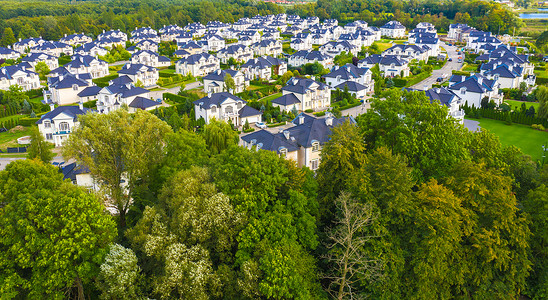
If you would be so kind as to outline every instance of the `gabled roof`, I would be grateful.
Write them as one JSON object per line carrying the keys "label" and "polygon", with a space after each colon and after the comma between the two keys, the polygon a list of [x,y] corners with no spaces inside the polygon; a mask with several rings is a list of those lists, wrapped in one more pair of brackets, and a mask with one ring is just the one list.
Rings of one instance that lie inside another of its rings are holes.
{"label": "gabled roof", "polygon": [[427,97],[428,96],[431,102],[437,100],[443,105],[450,107],[452,102],[461,98],[458,95],[444,87],[440,87],[442,88],[433,88],[429,90],[425,91]]}
{"label": "gabled roof", "polygon": [[157,69],[156,68],[144,65],[145,64],[136,64],[126,63],[118,72],[118,74],[135,75],[141,72],[153,71]]}
{"label": "gabled roof", "polygon": [[237,102],[247,103],[246,101],[242,99],[227,92],[222,92],[218,93],[214,93],[193,102],[193,104],[203,106],[201,107],[206,107],[206,109],[208,109],[213,106],[213,105],[218,107],[224,102],[227,100],[233,100]]}
{"label": "gabled roof", "polygon": [[241,118],[252,116],[261,115],[263,114],[259,111],[247,105],[244,105],[239,111],[238,113],[240,118]]}
{"label": "gabled roof", "polygon": [[40,118],[41,119],[36,122],[36,124],[41,124],[44,120],[48,119],[50,120],[63,113],[73,118],[74,121],[76,121],[79,114],[80,115],[89,112],[90,112],[94,111],[91,109],[85,108],[84,107],[82,111],[78,106],[59,106],[54,109],[54,110],[47,113]]}
{"label": "gabled roof", "polygon": [[337,66],[333,67],[332,71],[330,73],[323,76],[325,78],[336,78],[340,76],[341,79],[349,80],[351,79],[355,79],[359,78],[365,74],[366,74],[369,69],[367,68],[359,68],[350,63],[341,67]]}
{"label": "gabled roof", "polygon": [[71,88],[75,85],[81,87],[86,87],[90,85],[84,80],[80,79],[78,74],[74,75],[70,74],[71,73],[67,73],[58,77],[52,77],[48,78],[48,86],[51,88],[60,89],[64,89]]}
{"label": "gabled roof", "polygon": [[362,91],[367,89],[367,87],[357,82],[353,81],[346,81],[334,87],[344,91],[345,86],[349,87],[348,88],[348,91],[353,92],[357,92]]}
{"label": "gabled roof", "polygon": [[283,106],[287,106],[299,103],[301,103],[301,102],[294,94],[290,93],[288,94],[287,94],[272,100],[272,101],[273,104],[277,104]]}
{"label": "gabled roof", "polygon": [[259,67],[259,69],[263,69],[271,67],[277,65],[281,65],[285,63],[285,62],[277,58],[276,58],[269,56],[265,56],[261,57],[250,59],[244,64],[240,67],[245,68],[251,67],[252,68]]}
{"label": "gabled roof", "polygon": [[56,60],[58,59],[54,56],[44,53],[38,53],[34,52],[36,53],[31,53],[27,56],[22,58],[21,61],[24,62],[36,62],[48,60]]}
{"label": "gabled roof", "polygon": [[384,25],[380,28],[387,29],[405,29],[405,25],[404,27],[400,22],[396,21],[389,21]]}
{"label": "gabled roof", "polygon": [[102,89],[101,87],[97,86],[88,86],[79,93],[76,95],[79,97],[86,97],[97,96]]}
{"label": "gabled roof", "polygon": [[323,89],[327,90],[329,87],[325,84],[311,79],[305,78],[298,78],[294,77],[290,79],[282,89],[284,91],[295,92],[293,93],[304,94],[308,91],[314,92],[318,89]]}
{"label": "gabled roof", "polygon": [[222,81],[223,81],[228,74],[233,78],[239,74],[240,72],[237,70],[228,69],[224,70],[219,69],[214,72],[210,73],[202,78],[205,80]]}
{"label": "gabled roof", "polygon": [[20,65],[8,66],[0,67],[0,79],[5,78],[9,80],[13,79],[13,75],[18,72],[22,72],[28,75],[38,75],[37,73],[30,71],[26,70],[23,66],[20,66],[23,64],[18,64]]}
{"label": "gabled roof", "polygon": [[140,109],[144,110],[148,108],[160,105],[160,103],[144,97],[138,96],[129,104],[129,107]]}

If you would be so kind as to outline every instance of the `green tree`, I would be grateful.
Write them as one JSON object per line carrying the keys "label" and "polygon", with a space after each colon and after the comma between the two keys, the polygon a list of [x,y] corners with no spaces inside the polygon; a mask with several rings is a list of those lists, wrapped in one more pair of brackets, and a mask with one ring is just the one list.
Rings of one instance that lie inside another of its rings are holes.
{"label": "green tree", "polygon": [[50,70],[48,66],[45,62],[38,62],[35,67],[35,70],[39,75],[42,80],[45,80],[46,75],[49,74]]}
{"label": "green tree", "polygon": [[154,268],[145,270],[153,283],[154,294],[163,299],[182,298],[206,299],[210,297],[222,295],[222,270],[231,269],[234,257],[231,252],[235,244],[242,217],[233,209],[227,196],[218,192],[214,184],[210,183],[209,175],[206,169],[195,167],[179,172],[167,183],[160,196],[158,204],[153,207],[147,207],[142,217],[134,228],[130,229],[127,234],[134,247],[146,255],[143,259]]}
{"label": "green tree", "polygon": [[44,137],[39,131],[37,126],[33,126],[30,133],[31,143],[27,150],[29,159],[38,159],[44,163],[48,163],[52,160],[55,155],[51,150],[51,144],[45,141]]}
{"label": "green tree", "polygon": [[6,104],[17,112],[19,112],[22,108],[24,101],[29,99],[28,95],[27,95],[19,85],[11,85],[8,90],[4,92],[2,101],[1,102]]}
{"label": "green tree", "polygon": [[140,274],[137,257],[133,251],[118,244],[111,244],[109,253],[106,255],[105,260],[101,265],[97,281],[97,287],[101,290],[103,299],[135,299],[139,293],[138,287]]}
{"label": "green tree", "polygon": [[163,158],[163,148],[165,137],[172,130],[167,124],[148,112],[139,110],[133,116],[125,109],[120,109],[107,114],[86,114],[79,117],[80,125],[70,136],[63,148],[63,156],[67,158],[73,158],[90,169],[91,173],[109,197],[119,214],[119,227],[122,229],[126,227],[126,213],[130,207],[132,194],[138,185],[147,185],[151,180],[150,175],[152,170]]}
{"label": "green tree", "polygon": [[237,145],[239,138],[238,134],[233,130],[231,125],[223,121],[218,121],[213,119],[204,127],[203,134],[206,143],[209,150],[212,154],[216,154],[226,149],[231,145]]}
{"label": "green tree", "polygon": [[538,109],[537,116],[540,118],[548,118],[548,87],[542,85],[537,88],[536,95],[536,97],[539,103],[539,107]]}
{"label": "green tree", "polygon": [[21,160],[9,164],[4,171],[0,172],[0,202],[3,206],[0,216],[0,290],[3,296],[9,298],[30,298],[35,299],[48,298],[53,299],[74,298],[84,299],[87,287],[99,271],[99,265],[108,251],[108,247],[115,235],[115,225],[111,218],[104,211],[104,207],[96,196],[66,181],[56,167],[32,160]]}
{"label": "green tree", "polygon": [[226,74],[224,78],[224,85],[225,91],[234,93],[235,88],[236,88],[234,80],[230,74]]}
{"label": "green tree", "polygon": [[11,27],[6,27],[4,30],[2,37],[0,41],[0,44],[5,47],[10,46],[16,42],[16,40],[13,31]]}

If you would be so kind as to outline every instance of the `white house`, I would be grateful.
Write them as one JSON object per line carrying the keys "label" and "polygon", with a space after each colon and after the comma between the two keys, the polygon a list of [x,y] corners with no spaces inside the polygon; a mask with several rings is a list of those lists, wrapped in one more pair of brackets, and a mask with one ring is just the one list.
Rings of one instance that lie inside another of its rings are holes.
{"label": "white house", "polygon": [[39,75],[36,73],[28,70],[18,65],[8,66],[0,67],[0,90],[8,90],[10,86],[14,85],[18,85],[25,91],[36,89],[40,88],[40,82]]}
{"label": "white house", "polygon": [[88,55],[74,55],[71,62],[67,63],[64,67],[68,71],[73,74],[80,74],[89,73],[92,78],[98,78],[103,77],[109,75],[108,63],[104,61]]}
{"label": "white house", "polygon": [[11,49],[10,47],[6,48],[4,47],[0,47],[0,59],[5,59],[3,60],[11,59],[15,60],[19,58],[21,55],[20,53],[16,51]]}
{"label": "white house", "polygon": [[410,69],[407,61],[397,56],[390,55],[386,55],[381,58],[379,62],[379,68],[381,73],[384,73],[384,77],[393,77],[399,75],[403,77],[409,76]]}
{"label": "white house", "polygon": [[190,74],[193,76],[204,76],[220,68],[220,60],[216,57],[210,54],[206,53],[197,54],[191,55],[186,58],[181,59],[176,62],[176,73],[186,75]]}
{"label": "white house", "polygon": [[145,88],[156,86],[159,78],[159,73],[157,69],[153,67],[141,64],[130,64],[128,63],[123,66],[121,70],[118,71],[118,74],[122,76],[127,76],[131,78],[132,82],[136,84],[138,82],[142,83]]}
{"label": "white house", "polygon": [[343,52],[352,53],[350,54],[357,55],[359,49],[355,46],[346,41],[334,42],[333,41],[325,44],[320,47],[319,50],[322,54],[334,57],[341,54]]}
{"label": "white house", "polygon": [[[282,89],[282,95],[293,94],[299,101],[297,108],[298,111],[304,111],[309,109],[316,110],[324,109],[330,106],[331,102],[331,90],[328,85],[306,78],[291,78]],[[283,110],[291,110],[293,107],[281,107],[283,106],[272,104],[279,107]]]}
{"label": "white house", "polygon": [[107,31],[103,30],[103,33],[99,34],[97,37],[98,40],[102,39],[109,38],[119,39],[125,42],[126,41],[128,40],[127,34],[124,33],[119,30],[113,30]]}
{"label": "white house", "polygon": [[301,66],[305,64],[318,62],[325,68],[331,68],[333,65],[333,57],[323,54],[319,51],[306,51],[302,50],[304,51],[299,51],[290,56],[288,60],[289,65],[297,67]]}
{"label": "white house", "polygon": [[[228,69],[224,70],[219,69],[203,77],[204,92],[209,93],[217,93],[227,91],[233,94],[244,92],[247,86],[249,86],[249,80],[242,71]],[[228,74],[233,78],[235,86],[234,90],[227,90],[225,86],[225,79]]]}
{"label": "white house", "polygon": [[481,107],[481,100],[486,97],[490,100],[493,100],[497,105],[502,103],[502,97],[499,93],[499,83],[495,80],[490,80],[479,74],[468,77],[460,76],[454,76],[449,80],[456,83],[450,85],[448,89],[460,97],[464,103],[466,103],[470,106],[474,106],[477,108]]}
{"label": "white house", "polygon": [[347,64],[343,66],[334,66],[331,72],[323,76],[326,82],[330,87],[334,89],[338,86],[347,82],[355,82],[360,84],[362,86],[355,86],[357,85],[348,86],[355,89],[360,88],[355,92],[366,93],[373,92],[374,88],[374,82],[372,79],[372,73],[370,69],[366,67],[357,67],[352,64]]}
{"label": "white house", "polygon": [[48,67],[51,70],[55,69],[59,67],[57,57],[44,53],[31,53],[27,56],[22,58],[21,61],[23,62],[27,62],[34,68],[38,62],[45,62]]}
{"label": "white house", "polygon": [[429,53],[422,48],[417,45],[408,45],[396,44],[382,52],[383,56],[389,55],[396,56],[400,56],[405,59],[410,60],[416,59],[418,61],[423,61],[427,62],[429,57]]}
{"label": "white house", "polygon": [[171,65],[171,60],[165,56],[161,56],[154,52],[147,50],[141,50],[131,55],[131,64],[142,64],[153,67],[167,67]]}
{"label": "white house", "polygon": [[80,78],[80,74],[74,74],[67,73],[54,77],[48,77],[48,92],[44,91],[44,96],[45,100],[51,103],[52,102],[58,105],[66,105],[76,103],[80,101],[78,94],[91,84],[83,78]]}
{"label": "white house", "polygon": [[273,73],[276,75],[280,76],[287,72],[287,63],[280,59],[273,57],[269,56],[265,56],[248,60],[246,63],[241,66],[241,68],[246,75],[250,78],[271,79]]}
{"label": "white house", "polygon": [[259,42],[252,45],[251,47],[254,51],[254,55],[259,56],[270,55],[276,57],[282,54],[282,45],[280,41],[274,39],[271,39],[267,40],[263,40]]}
{"label": "white house", "polygon": [[78,106],[60,106],[55,108],[54,104],[50,104],[50,111],[41,117],[36,123],[40,132],[44,137],[46,141],[54,143],[56,147],[61,147],[73,130],[79,126],[78,116],[93,111],[83,107],[82,103]]}
{"label": "white house", "polygon": [[228,63],[229,59],[232,58],[239,62],[244,62],[252,58],[253,58],[253,50],[245,45],[239,44],[232,44],[223,49],[222,49],[217,52],[217,56],[220,60],[224,64]]}
{"label": "white house", "polygon": [[194,101],[195,109],[195,114],[196,120],[203,118],[207,124],[213,119],[229,122],[238,127],[242,126],[247,122],[253,124],[262,120],[262,113],[254,108],[247,106],[247,102],[227,92],[222,92],[218,93],[211,93],[207,96],[198,100]]}
{"label": "white house", "polygon": [[132,83],[128,83],[126,79],[122,78],[118,78],[110,82],[110,85],[101,89],[97,96],[97,108],[99,112],[106,113],[119,109],[122,105],[126,105],[129,107],[132,102],[138,97],[150,99],[149,91],[143,88],[135,87]]}
{"label": "white house", "polygon": [[211,51],[216,52],[226,47],[224,38],[220,37],[219,35],[213,34],[206,34],[202,39],[203,42],[204,40],[207,44],[207,51]]}
{"label": "white house", "polygon": [[431,102],[438,101],[441,103],[439,104],[446,106],[448,109],[448,116],[456,119],[459,123],[463,124],[465,114],[461,107],[465,104],[461,98],[457,94],[450,90],[444,87],[439,88],[435,88],[425,91]]}
{"label": "white house", "polygon": [[382,36],[386,36],[392,38],[404,38],[406,29],[400,22],[396,21],[389,21],[384,25],[380,28]]}
{"label": "white house", "polygon": [[64,54],[70,56],[73,54],[73,50],[72,46],[64,43],[58,42],[52,42],[48,41],[34,47],[30,48],[30,53],[44,53],[57,57],[61,56],[61,54]]}
{"label": "white house", "polygon": [[13,50],[14,50],[22,54],[26,52],[26,50],[33,48],[42,44],[46,42],[45,40],[40,37],[41,38],[31,38],[33,37],[26,39],[22,39],[20,38],[17,42],[13,44]]}
{"label": "white house", "polygon": [[108,50],[100,46],[95,42],[91,42],[83,45],[82,46],[75,49],[74,54],[84,55],[88,55],[96,57],[100,56],[104,56],[108,54]]}
{"label": "white house", "polygon": [[75,33],[76,34],[71,34],[69,35],[65,34],[59,41],[63,43],[68,44],[72,46],[81,45],[92,42],[92,38],[88,36],[87,36],[83,33],[79,34]]}

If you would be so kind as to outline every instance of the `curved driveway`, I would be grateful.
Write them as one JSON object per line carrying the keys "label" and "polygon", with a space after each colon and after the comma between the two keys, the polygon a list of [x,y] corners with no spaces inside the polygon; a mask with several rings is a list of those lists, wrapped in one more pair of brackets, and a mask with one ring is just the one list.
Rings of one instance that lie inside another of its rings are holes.
{"label": "curved driveway", "polygon": [[[436,83],[437,78],[442,77],[443,74],[447,74],[447,77],[443,80],[448,80],[452,74],[452,70],[460,70],[463,64],[464,63],[457,63],[459,55],[457,53],[457,46],[447,46],[444,42],[440,42],[439,45],[444,48],[447,52],[448,58],[452,58],[453,62],[447,61],[446,63],[442,68],[438,70],[434,70],[431,76],[416,84],[410,88],[421,90],[426,90],[431,88],[432,84]],[[464,61],[464,54],[461,54],[463,58]]]}

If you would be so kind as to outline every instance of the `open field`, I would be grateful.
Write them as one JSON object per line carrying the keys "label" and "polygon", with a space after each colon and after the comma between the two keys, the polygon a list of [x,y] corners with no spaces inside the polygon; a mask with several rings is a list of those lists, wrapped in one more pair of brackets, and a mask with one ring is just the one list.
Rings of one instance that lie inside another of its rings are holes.
{"label": "open field", "polygon": [[505,100],[504,102],[510,105],[511,109],[514,110],[517,105],[518,111],[521,107],[522,103],[525,103],[527,108],[528,108],[531,106],[533,106],[535,110],[535,112],[538,111],[539,105],[539,103],[537,102],[518,101],[516,101],[518,100]]}
{"label": "open field", "polygon": [[30,134],[30,128],[25,127],[23,131],[19,131],[12,133],[8,131],[6,132],[0,133],[0,150],[5,151],[7,147],[16,147],[17,143],[16,139]]}
{"label": "open field", "polygon": [[504,122],[490,119],[483,118],[478,120],[472,119],[480,122],[480,127],[487,129],[499,137],[501,143],[506,146],[513,145],[521,149],[523,153],[531,156],[534,161],[541,159],[542,151],[542,145],[548,145],[548,132],[535,130],[528,126],[519,124],[505,125]]}

